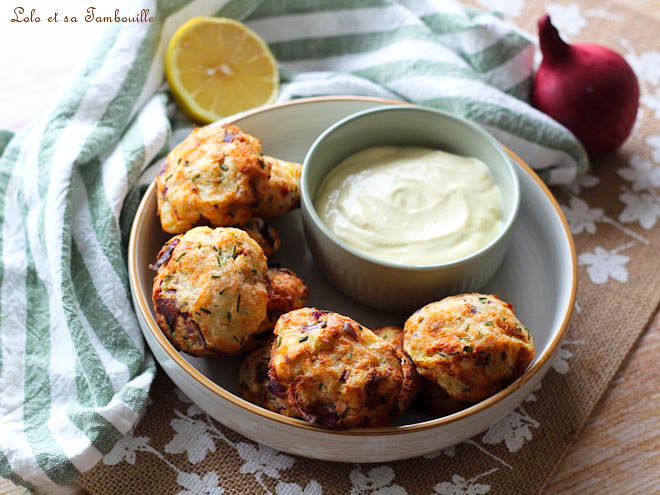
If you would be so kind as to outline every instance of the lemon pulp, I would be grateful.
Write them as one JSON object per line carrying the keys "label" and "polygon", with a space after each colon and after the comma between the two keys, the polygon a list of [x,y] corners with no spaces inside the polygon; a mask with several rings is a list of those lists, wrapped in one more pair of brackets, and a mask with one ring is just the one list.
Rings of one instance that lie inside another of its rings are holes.
{"label": "lemon pulp", "polygon": [[209,123],[232,114],[273,102],[277,95],[279,78],[275,60],[264,41],[245,25],[233,19],[200,17],[192,19],[180,27],[170,41],[167,52],[165,70],[173,95],[186,113],[199,122]]}

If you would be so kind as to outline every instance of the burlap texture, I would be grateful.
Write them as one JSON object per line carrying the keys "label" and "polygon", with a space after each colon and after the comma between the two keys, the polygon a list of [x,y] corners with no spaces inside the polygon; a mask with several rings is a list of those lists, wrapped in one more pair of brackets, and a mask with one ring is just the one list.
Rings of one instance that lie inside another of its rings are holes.
{"label": "burlap texture", "polygon": [[[578,301],[566,339],[540,389],[496,429],[439,454],[382,465],[361,465],[329,463],[265,451],[259,468],[257,445],[222,427],[175,394],[172,382],[160,370],[151,395],[153,401],[122,456],[110,455],[78,480],[79,485],[92,494],[159,493],[221,493],[210,488],[220,486],[230,494],[273,493],[320,493],[385,494],[533,494],[542,490],[656,308],[660,299],[660,241],[658,189],[642,180],[636,183],[622,171],[645,159],[655,166],[648,137],[660,135],[660,124],[650,103],[644,109],[633,135],[618,153],[592,162],[594,179],[587,180],[580,191],[564,188],[554,191],[561,205],[566,206],[575,235],[576,250],[580,259]],[[659,50],[660,18],[657,0],[631,4],[590,0],[564,6],[564,10],[555,11],[555,18],[577,31],[571,41],[587,41],[606,45],[630,57],[644,58],[642,54]],[[476,7],[508,4],[512,20],[528,32],[536,32],[535,22],[545,10],[541,1],[510,1],[482,0]],[[636,216],[621,196],[627,193],[638,198],[648,193],[657,203]],[[643,96],[659,92],[660,81],[638,72]],[[603,209],[596,219],[580,226],[579,200],[585,201],[590,211]],[[197,445],[193,459],[175,443],[187,436]],[[599,267],[593,256],[609,252],[610,262]],[[655,153],[656,164],[660,159],[659,141]],[[198,480],[185,473],[197,473]]]}

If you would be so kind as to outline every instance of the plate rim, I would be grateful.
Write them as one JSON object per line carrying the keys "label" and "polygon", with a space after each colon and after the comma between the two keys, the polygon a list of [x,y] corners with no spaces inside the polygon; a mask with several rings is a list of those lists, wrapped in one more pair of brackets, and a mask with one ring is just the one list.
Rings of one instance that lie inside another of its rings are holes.
{"label": "plate rim", "polygon": [[[452,423],[476,415],[508,397],[529,382],[548,362],[562,342],[572,315],[577,291],[577,260],[574,242],[568,223],[557,201],[548,188],[532,168],[506,146],[500,143],[509,155],[539,186],[553,207],[562,224],[569,247],[572,268],[571,273],[572,277],[568,308],[562,319],[559,330],[546,351],[534,365],[521,377],[504,389],[468,408],[453,414],[414,424],[398,426],[371,428],[356,428],[344,430],[331,430],[312,425],[302,420],[292,418],[267,410],[249,402],[223,388],[204,375],[183,358],[161,331],[151,313],[144,295],[139,287],[137,260],[137,239],[139,227],[143,224],[146,207],[154,192],[155,182],[151,182],[141,200],[132,223],[128,248],[128,263],[129,281],[136,311],[147,326],[154,338],[172,361],[176,363],[184,372],[213,394],[244,410],[285,425],[312,431],[319,434],[359,436],[387,436],[424,431]],[[386,105],[411,105],[411,103],[374,97],[340,95],[302,98],[261,107],[234,115],[219,122],[232,123],[241,119],[280,108],[310,103],[340,101],[355,101],[379,103]],[[140,325],[141,329],[144,333],[144,326]]]}

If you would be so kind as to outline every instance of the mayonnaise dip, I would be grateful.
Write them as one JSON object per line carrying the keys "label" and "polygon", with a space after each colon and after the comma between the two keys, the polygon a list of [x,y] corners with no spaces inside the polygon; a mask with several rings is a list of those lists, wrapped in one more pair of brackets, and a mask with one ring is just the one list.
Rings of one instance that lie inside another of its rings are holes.
{"label": "mayonnaise dip", "polygon": [[488,168],[482,161],[428,148],[383,146],[365,149],[347,158],[331,171],[320,186],[314,202],[316,210],[327,227],[350,246],[377,259],[402,264],[422,266],[454,261],[478,251],[496,237],[502,228],[501,197]]}

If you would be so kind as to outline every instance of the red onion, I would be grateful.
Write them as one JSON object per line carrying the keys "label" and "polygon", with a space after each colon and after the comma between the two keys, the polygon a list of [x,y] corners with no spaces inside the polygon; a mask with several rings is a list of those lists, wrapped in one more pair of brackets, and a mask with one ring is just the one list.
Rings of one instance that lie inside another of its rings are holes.
{"label": "red onion", "polygon": [[557,30],[551,23],[549,15],[545,15],[538,22],[540,44],[543,60],[536,75],[532,97],[534,106],[570,129],[581,142],[590,156],[600,155],[614,150],[620,146],[631,132],[637,113],[639,102],[639,86],[634,72],[622,56],[603,46],[592,44],[567,44],[560,37]]}

